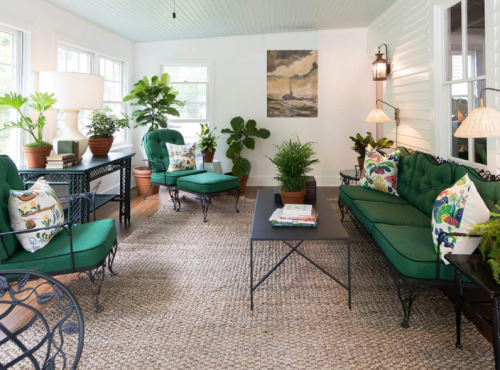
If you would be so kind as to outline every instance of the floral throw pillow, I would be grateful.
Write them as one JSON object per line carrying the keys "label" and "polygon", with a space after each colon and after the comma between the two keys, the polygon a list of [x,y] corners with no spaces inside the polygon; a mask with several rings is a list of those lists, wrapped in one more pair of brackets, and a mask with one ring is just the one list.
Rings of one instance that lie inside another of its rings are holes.
{"label": "floral throw pillow", "polygon": [[[471,225],[487,222],[490,218],[489,211],[473,183],[466,174],[451,187],[441,192],[437,198],[433,207],[432,224],[432,233],[434,245],[437,253],[438,251],[438,239],[441,232],[456,233],[469,233],[472,229]],[[448,263],[444,258],[444,254],[472,254],[478,246],[481,240],[480,238],[470,238],[466,237],[446,236],[440,246],[440,257],[447,265]]]}
{"label": "floral throw pillow", "polygon": [[[64,223],[64,215],[62,207],[55,192],[47,183],[42,176],[29,190],[10,190],[9,203],[9,213],[11,226],[14,231],[40,228],[55,225],[60,225]],[[45,247],[55,235],[61,231],[61,228],[54,228],[30,233],[18,234],[16,236],[19,242],[25,250],[32,253]]]}
{"label": "floral throw pillow", "polygon": [[385,156],[376,151],[371,145],[367,145],[366,152],[363,171],[362,170],[360,181],[360,186],[380,191],[386,193],[398,196],[397,189],[397,177],[400,154],[399,150]]}
{"label": "floral throw pillow", "polygon": [[189,170],[193,170],[196,169],[195,155],[196,143],[183,145],[177,145],[169,143],[165,143],[169,154],[169,167],[167,171],[170,172]]}

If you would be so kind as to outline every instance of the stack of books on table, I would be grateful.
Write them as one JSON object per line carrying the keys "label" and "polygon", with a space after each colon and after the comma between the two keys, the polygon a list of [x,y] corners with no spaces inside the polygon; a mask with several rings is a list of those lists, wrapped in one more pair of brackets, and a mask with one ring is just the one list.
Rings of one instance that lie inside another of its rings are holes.
{"label": "stack of books on table", "polygon": [[79,149],[79,142],[75,141],[59,141],[57,145],[58,147],[58,154],[51,156],[47,157],[47,162],[46,169],[61,169],[71,167],[76,165],[80,162],[81,158],[78,157]]}
{"label": "stack of books on table", "polygon": [[303,204],[299,205],[292,204],[288,204],[281,208],[276,209],[270,219],[273,227],[317,227],[317,222],[318,214],[312,206]]}

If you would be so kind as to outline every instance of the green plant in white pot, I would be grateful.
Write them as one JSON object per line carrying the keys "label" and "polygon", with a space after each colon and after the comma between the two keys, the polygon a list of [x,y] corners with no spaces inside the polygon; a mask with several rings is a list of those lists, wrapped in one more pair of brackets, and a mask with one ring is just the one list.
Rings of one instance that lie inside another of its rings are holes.
{"label": "green plant in white pot", "polygon": [[273,158],[269,158],[273,164],[277,167],[278,173],[275,179],[280,183],[280,193],[282,198],[283,204],[303,204],[306,193],[307,174],[312,171],[312,166],[319,163],[314,150],[312,142],[301,143],[298,137],[294,140],[291,139],[275,146],[276,152]]}

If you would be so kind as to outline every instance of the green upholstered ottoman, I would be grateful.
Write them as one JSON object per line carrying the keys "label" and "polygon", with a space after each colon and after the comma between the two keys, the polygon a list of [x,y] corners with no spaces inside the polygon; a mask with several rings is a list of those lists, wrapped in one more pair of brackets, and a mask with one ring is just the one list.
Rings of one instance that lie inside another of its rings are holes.
{"label": "green upholstered ottoman", "polygon": [[205,223],[207,220],[208,207],[211,202],[212,197],[226,192],[236,191],[237,195],[235,206],[236,213],[239,213],[237,205],[240,195],[240,181],[238,177],[225,175],[214,173],[203,173],[182,177],[177,179],[177,188],[180,190],[195,194],[200,198]]}

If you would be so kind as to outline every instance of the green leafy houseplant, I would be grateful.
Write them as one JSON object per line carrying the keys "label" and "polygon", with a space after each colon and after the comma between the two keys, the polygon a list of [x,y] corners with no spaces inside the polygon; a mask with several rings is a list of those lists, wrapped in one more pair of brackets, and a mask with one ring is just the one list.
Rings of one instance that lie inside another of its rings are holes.
{"label": "green leafy houseplant", "polygon": [[366,137],[361,136],[359,133],[354,137],[351,136],[350,139],[354,142],[354,146],[352,149],[360,155],[358,156],[364,158],[366,153],[366,149],[369,144],[376,150],[383,154],[385,153],[380,149],[386,149],[391,147],[395,143],[391,140],[388,140],[384,137],[376,141],[373,138],[372,133],[368,132]]}
{"label": "green leafy houseplant", "polygon": [[[26,98],[19,94],[11,92],[0,98],[0,109],[13,109],[17,111],[19,117],[17,121],[11,121],[5,124],[1,129],[2,130],[17,128],[28,132],[34,141],[32,143],[26,144],[23,148],[27,162],[29,168],[38,168],[45,167],[46,158],[52,150],[52,146],[49,142],[43,141],[43,129],[46,123],[46,119],[44,113],[54,105],[58,101],[54,98],[54,94],[42,93],[38,92],[30,95],[30,97]],[[32,109],[38,113],[37,119],[33,121],[30,117],[24,116],[22,107],[26,104]]]}
{"label": "green leafy houseplant", "polygon": [[[474,228],[470,231],[469,235],[479,235],[483,238],[479,245],[479,249],[485,259],[488,259],[488,262],[492,269],[493,276],[497,283],[500,284],[500,213],[490,212],[490,218],[487,222],[482,224],[472,225],[470,226]],[[497,204],[496,206],[500,211],[500,208]]]}
{"label": "green leafy houseplant", "polygon": [[217,145],[217,139],[220,138],[215,135],[216,126],[211,132],[208,124],[200,124],[201,128],[201,133],[197,134],[200,140],[197,146],[201,151],[205,155],[204,160],[205,163],[212,163],[215,152]]}
{"label": "green leafy houseplant", "polygon": [[294,140],[291,139],[275,146],[276,152],[273,158],[268,157],[277,168],[278,174],[274,179],[278,181],[280,185],[280,193],[284,204],[302,204],[306,193],[307,174],[312,171],[312,166],[319,163],[314,150],[312,142],[301,143],[298,137]]}
{"label": "green leafy houseplant", "polygon": [[271,134],[269,130],[265,129],[256,129],[257,124],[255,120],[248,120],[245,125],[244,118],[237,116],[230,121],[231,129],[225,129],[221,130],[221,133],[226,133],[230,135],[227,140],[229,147],[226,153],[227,158],[231,159],[233,164],[232,173],[237,176],[249,176],[251,169],[251,165],[249,161],[241,155],[242,151],[244,147],[253,150],[255,149],[255,141],[254,137],[265,139],[269,138]]}
{"label": "green leafy houseplant", "polygon": [[134,85],[134,89],[128,95],[123,98],[124,102],[135,100],[131,105],[142,107],[142,109],[138,109],[133,112],[132,116],[136,121],[134,128],[150,126],[148,132],[161,128],[167,128],[168,119],[166,115],[170,115],[178,117],[179,113],[174,106],[184,106],[184,103],[176,99],[178,94],[173,87],[168,86],[170,78],[166,72],[161,77],[153,76],[150,82],[147,76],[140,80]]}
{"label": "green leafy houseplant", "polygon": [[101,111],[94,111],[90,117],[91,123],[85,127],[88,128],[88,133],[90,139],[102,139],[113,138],[113,136],[118,130],[126,128],[130,128],[129,123],[130,119],[127,114],[122,114],[122,118],[117,117],[116,115],[112,114],[112,110],[107,106]]}

